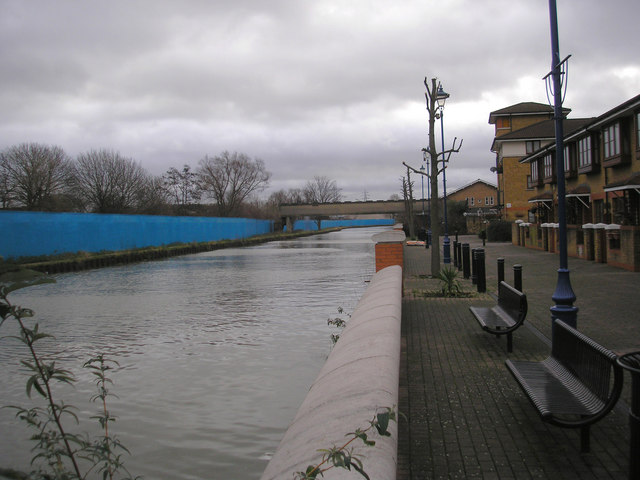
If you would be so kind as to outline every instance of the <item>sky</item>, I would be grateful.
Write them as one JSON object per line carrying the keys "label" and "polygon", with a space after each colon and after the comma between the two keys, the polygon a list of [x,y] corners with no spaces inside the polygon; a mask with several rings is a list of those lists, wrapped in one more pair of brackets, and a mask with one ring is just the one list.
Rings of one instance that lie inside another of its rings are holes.
{"label": "sky", "polygon": [[[236,151],[264,161],[273,178],[261,197],[280,189],[301,188],[316,175],[335,179],[346,200],[383,200],[401,192],[401,178],[407,173],[402,161],[420,169],[423,147],[429,144],[424,79],[437,78],[450,96],[444,110],[443,123],[446,149],[456,137],[464,140],[461,151],[452,155],[446,173],[448,192],[479,179],[495,184],[495,155],[490,150],[495,128],[488,124],[489,112],[524,101],[548,103],[543,78],[551,68],[549,9],[547,0],[181,0],[116,0],[105,2],[90,0],[0,0],[0,150],[26,141],[61,146],[70,157],[94,149],[111,149],[141,164],[150,174],[159,175],[188,163],[193,169],[204,156]],[[565,107],[572,108],[571,118],[597,116],[640,93],[640,58],[637,32],[640,4],[637,0],[557,0],[561,58],[571,54]],[[415,179],[414,197],[421,196],[419,180]],[[439,123],[435,143],[441,145]]]}

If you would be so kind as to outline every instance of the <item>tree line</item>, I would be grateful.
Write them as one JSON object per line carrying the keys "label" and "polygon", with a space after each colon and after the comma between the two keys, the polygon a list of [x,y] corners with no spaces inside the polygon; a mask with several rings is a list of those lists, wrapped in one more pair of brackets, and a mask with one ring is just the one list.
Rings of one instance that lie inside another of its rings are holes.
{"label": "tree line", "polygon": [[261,159],[250,157],[244,153],[224,151],[216,156],[205,155],[194,169],[186,163],[179,169],[173,166],[162,176],[153,176],[133,159],[109,149],[91,150],[70,158],[61,147],[34,143],[24,143],[9,147],[0,152],[0,208],[5,209],[107,213],[131,213],[175,215],[240,216],[256,218],[276,218],[279,203],[318,203],[342,200],[341,192],[335,181],[326,177],[316,176],[301,188],[293,188],[272,193],[266,201],[258,198],[258,194],[266,189],[272,176]]}

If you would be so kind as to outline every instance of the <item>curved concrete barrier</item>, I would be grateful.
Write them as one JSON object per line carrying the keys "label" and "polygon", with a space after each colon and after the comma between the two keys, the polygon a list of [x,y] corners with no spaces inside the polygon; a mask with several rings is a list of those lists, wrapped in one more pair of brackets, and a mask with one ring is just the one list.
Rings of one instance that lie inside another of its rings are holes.
{"label": "curved concrete barrier", "polygon": [[[304,471],[308,465],[320,463],[322,455],[318,450],[343,445],[348,439],[344,436],[358,428],[366,428],[379,407],[397,406],[399,379],[402,267],[390,266],[376,273],[360,301],[297,413],[262,476],[261,480],[290,479],[296,471]],[[367,447],[359,440],[352,443],[357,446],[355,453],[362,458],[364,469],[372,480],[392,480],[396,478],[397,451],[397,423],[389,422],[390,437],[381,437],[373,432],[370,437],[377,442],[374,447]],[[334,468],[324,474],[324,479],[350,479],[359,474],[339,468]]]}

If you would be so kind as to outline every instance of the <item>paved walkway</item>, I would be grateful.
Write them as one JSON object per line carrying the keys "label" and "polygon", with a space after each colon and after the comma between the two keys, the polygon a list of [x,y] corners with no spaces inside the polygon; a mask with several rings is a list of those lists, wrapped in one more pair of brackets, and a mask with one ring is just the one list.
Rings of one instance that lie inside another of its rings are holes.
{"label": "paved walkway", "polygon": [[[438,288],[439,282],[428,278],[430,253],[421,247],[405,247],[402,351],[399,408],[409,421],[400,421],[399,438],[398,479],[480,478],[485,479],[613,479],[627,478],[629,455],[628,405],[630,400],[630,376],[625,371],[625,386],[622,398],[612,413],[591,428],[591,453],[580,453],[579,430],[564,429],[543,423],[503,364],[507,357],[522,360],[541,360],[548,355],[551,324],[549,309],[553,304],[551,297],[556,285],[558,262],[557,255],[502,243],[489,243],[485,246],[488,293],[472,299],[425,298],[421,292]],[[577,297],[578,328],[596,341],[618,353],[640,349],[640,274],[570,257],[569,264],[572,285]],[[497,338],[482,331],[467,309],[471,304],[492,304],[497,287],[497,257],[505,258],[506,281],[513,284],[513,264],[523,265],[523,290],[528,295],[529,311],[525,325],[514,333],[514,352],[507,354],[505,337]],[[459,238],[473,247],[481,246],[481,241],[474,235]],[[475,291],[476,287],[468,280],[462,280],[465,290]]]}

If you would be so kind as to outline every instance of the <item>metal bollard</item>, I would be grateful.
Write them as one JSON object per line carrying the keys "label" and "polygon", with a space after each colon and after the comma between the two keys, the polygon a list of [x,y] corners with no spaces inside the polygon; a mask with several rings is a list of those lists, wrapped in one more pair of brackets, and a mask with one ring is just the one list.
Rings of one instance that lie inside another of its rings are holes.
{"label": "metal bollard", "polygon": [[458,253],[458,271],[462,271],[463,267],[462,252],[462,245],[459,241],[457,245]]}
{"label": "metal bollard", "polygon": [[498,285],[499,285],[501,281],[504,281],[505,277],[504,266],[505,262],[504,258],[501,257],[497,259],[497,265]]}
{"label": "metal bollard", "polygon": [[455,241],[454,239],[453,244],[454,261],[453,263],[454,267],[458,268],[458,251],[457,247],[458,243],[456,239]]}
{"label": "metal bollard", "polygon": [[522,292],[522,265],[517,264],[513,266],[514,276],[514,288],[519,291]]}
{"label": "metal bollard", "polygon": [[463,270],[463,278],[465,279],[469,279],[470,275],[470,247],[468,243],[466,243],[462,245]]}
{"label": "metal bollard", "polygon": [[477,276],[477,290],[480,294],[486,292],[486,283],[485,260],[485,250],[479,247],[476,252]]}
{"label": "metal bollard", "polygon": [[473,248],[471,251],[471,260],[472,258],[471,265],[472,268],[471,273],[471,277],[472,285],[477,285],[477,248]]}

